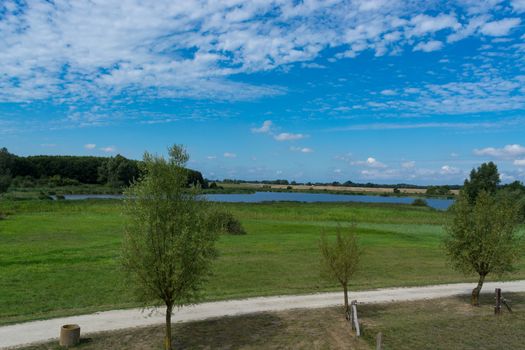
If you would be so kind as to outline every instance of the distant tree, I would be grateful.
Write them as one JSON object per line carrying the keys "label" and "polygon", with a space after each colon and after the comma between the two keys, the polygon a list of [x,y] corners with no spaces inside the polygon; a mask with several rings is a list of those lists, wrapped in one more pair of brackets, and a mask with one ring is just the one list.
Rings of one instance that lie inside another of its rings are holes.
{"label": "distant tree", "polygon": [[525,221],[525,187],[522,182],[516,181],[512,182],[512,183],[502,186],[498,193],[498,197],[506,197],[509,201],[513,201],[519,206],[520,210],[520,217],[521,215],[520,221],[523,222]]}
{"label": "distant tree", "polygon": [[500,198],[492,195],[482,189],[473,205],[470,201],[469,194],[464,191],[461,192],[456,202],[452,207],[453,219],[446,227],[446,235],[444,241],[444,246],[454,268],[466,274],[476,273],[479,277],[477,286],[472,290],[471,305],[479,305],[479,295],[485,279],[490,272],[499,275],[512,271],[521,254],[522,248],[521,236],[517,233],[519,214],[517,205],[506,198]]}
{"label": "distant tree", "polygon": [[352,228],[345,232],[338,226],[335,242],[330,242],[325,234],[322,234],[319,245],[321,253],[321,276],[328,280],[336,281],[342,286],[344,293],[344,303],[345,313],[347,316],[349,311],[348,292],[348,283],[358,267],[360,256],[360,252],[357,240],[357,237]]}
{"label": "distant tree", "polygon": [[113,187],[119,187],[128,186],[135,179],[139,177],[139,166],[137,161],[127,159],[119,154],[119,155],[107,159],[98,169],[98,181],[109,185]]}
{"label": "distant tree", "polygon": [[10,186],[12,181],[12,171],[14,164],[16,156],[8,152],[7,148],[1,148],[0,151],[0,193],[6,192]]}
{"label": "distant tree", "polygon": [[451,195],[450,186],[429,186],[426,191],[426,194],[429,195]]}
{"label": "distant tree", "polygon": [[463,190],[468,197],[470,203],[474,203],[478,195],[482,190],[490,194],[495,194],[498,186],[500,182],[500,176],[497,167],[492,161],[488,163],[484,163],[476,169],[472,169],[470,174],[470,178],[465,180]]}
{"label": "distant tree", "polygon": [[127,218],[125,226],[123,250],[123,265],[130,275],[140,298],[146,305],[153,302],[165,304],[166,311],[165,349],[172,349],[171,340],[171,318],[174,307],[184,305],[198,300],[203,283],[210,271],[212,261],[216,256],[215,243],[219,235],[208,219],[209,204],[198,193],[198,187],[193,187],[190,191],[186,190],[188,171],[183,167],[189,158],[183,146],[172,146],[169,151],[169,160],[146,153],[142,166],[143,174],[139,180],[133,183],[127,191],[124,203],[124,213]]}

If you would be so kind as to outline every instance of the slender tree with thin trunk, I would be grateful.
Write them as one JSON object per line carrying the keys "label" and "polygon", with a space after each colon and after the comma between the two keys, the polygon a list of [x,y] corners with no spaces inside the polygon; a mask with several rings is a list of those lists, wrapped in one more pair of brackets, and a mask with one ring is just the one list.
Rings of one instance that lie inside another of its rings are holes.
{"label": "slender tree with thin trunk", "polygon": [[519,207],[506,198],[500,198],[482,190],[477,196],[473,204],[469,194],[462,191],[452,208],[453,218],[445,227],[446,231],[444,246],[454,268],[466,274],[478,274],[478,285],[472,290],[471,304],[475,306],[479,305],[479,295],[486,277],[490,272],[499,276],[512,271],[521,254],[523,241],[517,230],[519,221]]}
{"label": "slender tree with thin trunk", "polygon": [[353,231],[356,227],[353,226],[345,232],[342,227],[337,227],[336,237],[335,242],[331,242],[325,233],[322,233],[319,246],[321,253],[321,276],[331,281],[336,281],[342,286],[344,293],[344,303],[345,315],[348,315],[350,308],[348,300],[348,283],[358,267],[361,253],[358,244],[356,235]]}
{"label": "slender tree with thin trunk", "polygon": [[218,236],[217,232],[208,219],[209,204],[199,195],[198,188],[187,189],[187,171],[184,167],[189,157],[182,146],[174,146],[169,149],[169,159],[145,153],[142,165],[142,176],[132,184],[126,194],[123,211],[126,218],[122,258],[124,268],[128,273],[141,301],[146,305],[165,305],[166,313],[165,350],[172,350],[171,319],[174,308],[197,301],[203,283],[209,274],[212,260],[216,255],[215,243]]}

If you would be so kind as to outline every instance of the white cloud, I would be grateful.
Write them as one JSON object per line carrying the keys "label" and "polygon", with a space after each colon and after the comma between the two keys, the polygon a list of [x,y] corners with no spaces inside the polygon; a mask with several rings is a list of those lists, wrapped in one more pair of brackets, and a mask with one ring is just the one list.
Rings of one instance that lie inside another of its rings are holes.
{"label": "white cloud", "polygon": [[460,173],[460,169],[447,165],[443,165],[440,170],[440,174],[445,175],[453,175],[458,174]]}
{"label": "white cloud", "polygon": [[252,133],[267,133],[270,131],[272,124],[273,124],[271,120],[265,120],[260,128],[253,128],[251,129]]}
{"label": "white cloud", "polygon": [[290,146],[290,150],[295,152],[310,153],[314,152],[314,150],[310,148],[306,147],[296,147],[292,146],[291,148]]}
{"label": "white cloud", "polygon": [[379,92],[383,95],[388,96],[392,96],[397,95],[397,92],[393,90],[389,89],[386,89]]}
{"label": "white cloud", "polygon": [[457,29],[461,26],[457,21],[456,17],[452,15],[442,14],[435,17],[430,16],[422,14],[416,16],[411,19],[410,23],[414,26],[411,32],[415,35],[419,35],[436,32],[448,28]]}
{"label": "white cloud", "polygon": [[474,149],[473,154],[480,156],[489,156],[497,158],[501,158],[505,159],[508,158],[512,158],[520,156],[525,155],[525,147],[518,144],[510,144],[503,147],[504,148],[499,148],[489,147],[481,149]]}
{"label": "white cloud", "polygon": [[216,156],[212,155],[205,157],[209,160],[213,160],[217,158]]}
{"label": "white cloud", "polygon": [[48,148],[53,148],[57,146],[56,144],[48,143],[44,143],[40,145],[41,147]]}
{"label": "white cloud", "polygon": [[114,146],[106,146],[108,147],[104,147],[100,148],[100,150],[106,153],[112,153],[116,152],[116,147]]}
{"label": "white cloud", "polygon": [[356,161],[351,163],[352,165],[365,166],[373,168],[386,168],[386,165],[376,159],[372,157],[368,157],[367,160],[363,161]]}
{"label": "white cloud", "polygon": [[336,174],[341,174],[342,172],[342,170],[338,168],[337,168],[332,171]]}
{"label": "white cloud", "polygon": [[411,169],[415,167],[416,163],[415,161],[406,161],[408,162],[404,162],[401,164],[402,168],[409,169]]}
{"label": "white cloud", "polygon": [[327,67],[323,65],[313,62],[309,63],[302,63],[301,66],[303,68],[320,69],[326,69]]}
{"label": "white cloud", "polygon": [[228,152],[226,152],[222,155],[226,158],[235,158],[238,156],[234,153]]}
{"label": "white cloud", "polygon": [[521,12],[525,12],[525,0],[513,0],[511,3],[514,10],[519,13]]}
{"label": "white cloud", "polygon": [[413,50],[416,51],[430,52],[435,51],[442,49],[444,45],[441,41],[434,40],[430,40],[432,41],[418,43],[414,48]]}
{"label": "white cloud", "polygon": [[96,148],[96,144],[85,144],[84,147],[86,149],[91,150]]}
{"label": "white cloud", "polygon": [[518,159],[514,160],[513,164],[517,166],[525,166],[525,159]]}
{"label": "white cloud", "polygon": [[[352,1],[268,1],[252,0],[212,1],[188,0],[181,2],[158,0],[154,4],[133,0],[88,2],[32,0],[29,5],[13,0],[3,0],[0,29],[0,101],[21,102],[52,98],[61,101],[91,98],[105,100],[115,96],[140,95],[148,97],[177,98],[250,99],[281,94],[286,90],[275,86],[256,86],[230,79],[233,75],[265,71],[298,63],[311,68],[321,68],[320,64],[312,62],[327,48],[344,48],[335,58],[354,57],[368,50],[379,56],[389,53],[397,54],[405,47],[411,50],[422,42],[430,49],[428,38],[441,31],[451,34],[462,31],[462,38],[480,33],[476,30],[465,30],[473,19],[491,11],[491,2],[465,1],[436,7],[434,2],[388,1],[384,0]],[[518,17],[486,23],[480,31],[486,35],[504,35],[519,23]],[[512,4],[516,11],[521,10],[523,0],[514,0]],[[466,9],[466,15],[455,16],[457,7]],[[433,12],[435,16],[423,14]]]}
{"label": "white cloud", "polygon": [[489,22],[485,24],[480,28],[480,32],[486,35],[491,36],[503,36],[508,35],[511,30],[519,25],[522,21],[518,18],[507,18],[501,20]]}
{"label": "white cloud", "polygon": [[278,141],[287,141],[298,140],[303,139],[307,137],[307,135],[301,134],[285,133],[281,133],[274,136],[274,139]]}

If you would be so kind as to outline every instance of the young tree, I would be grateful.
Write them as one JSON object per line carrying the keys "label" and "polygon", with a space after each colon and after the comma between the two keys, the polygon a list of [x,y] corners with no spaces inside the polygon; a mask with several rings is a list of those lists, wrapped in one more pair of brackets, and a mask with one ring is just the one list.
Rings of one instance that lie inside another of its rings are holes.
{"label": "young tree", "polygon": [[123,249],[123,264],[133,281],[139,296],[146,305],[153,303],[165,304],[166,310],[165,350],[171,350],[171,318],[174,306],[181,306],[198,300],[200,289],[209,273],[212,260],[216,255],[215,242],[218,236],[207,218],[209,206],[205,200],[198,195],[198,188],[186,189],[188,171],[183,168],[189,157],[182,146],[174,146],[169,149],[169,160],[146,153],[144,157],[142,176],[139,180],[133,183],[127,191],[124,203],[124,212],[126,219]]}
{"label": "young tree", "polygon": [[454,268],[466,274],[476,273],[479,277],[478,283],[472,292],[471,305],[479,305],[479,295],[486,276],[490,273],[500,275],[513,270],[515,264],[520,257],[522,240],[517,231],[519,217],[518,206],[505,198],[500,198],[483,191],[479,193],[474,204],[470,204],[469,195],[462,191],[452,209],[453,217],[452,221],[446,225],[446,235],[444,241],[445,248]]}
{"label": "young tree", "polygon": [[320,240],[321,262],[321,275],[328,280],[336,281],[342,286],[344,293],[344,301],[345,313],[347,316],[349,311],[348,294],[348,284],[351,278],[357,269],[359,263],[360,253],[356,235],[351,229],[344,233],[342,228],[338,227],[335,242],[329,242],[325,234],[322,235]]}

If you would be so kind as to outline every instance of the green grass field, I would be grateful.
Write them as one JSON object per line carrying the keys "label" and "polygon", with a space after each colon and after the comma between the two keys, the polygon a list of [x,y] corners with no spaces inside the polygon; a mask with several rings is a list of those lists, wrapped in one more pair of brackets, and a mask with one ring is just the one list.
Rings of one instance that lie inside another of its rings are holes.
{"label": "green grass field", "polygon": [[[261,204],[228,204],[223,205],[240,218],[248,233],[244,236],[222,236],[218,243],[220,255],[214,266],[214,275],[207,284],[204,299],[209,300],[265,295],[310,293],[337,289],[336,285],[321,280],[319,276],[319,255],[317,245],[321,231],[333,234],[337,225],[344,226],[356,222],[360,241],[365,251],[360,270],[351,284],[351,289],[369,289],[378,287],[420,285],[464,281],[465,277],[452,271],[447,264],[440,245],[446,213],[426,208],[398,205],[351,203],[347,204],[335,203],[302,204],[298,203],[265,203]],[[0,204],[0,212],[8,212],[7,220],[0,220],[0,324],[133,306],[137,305],[119,267],[119,255],[123,222],[118,201],[5,201]],[[525,260],[509,279],[525,278]]]}

